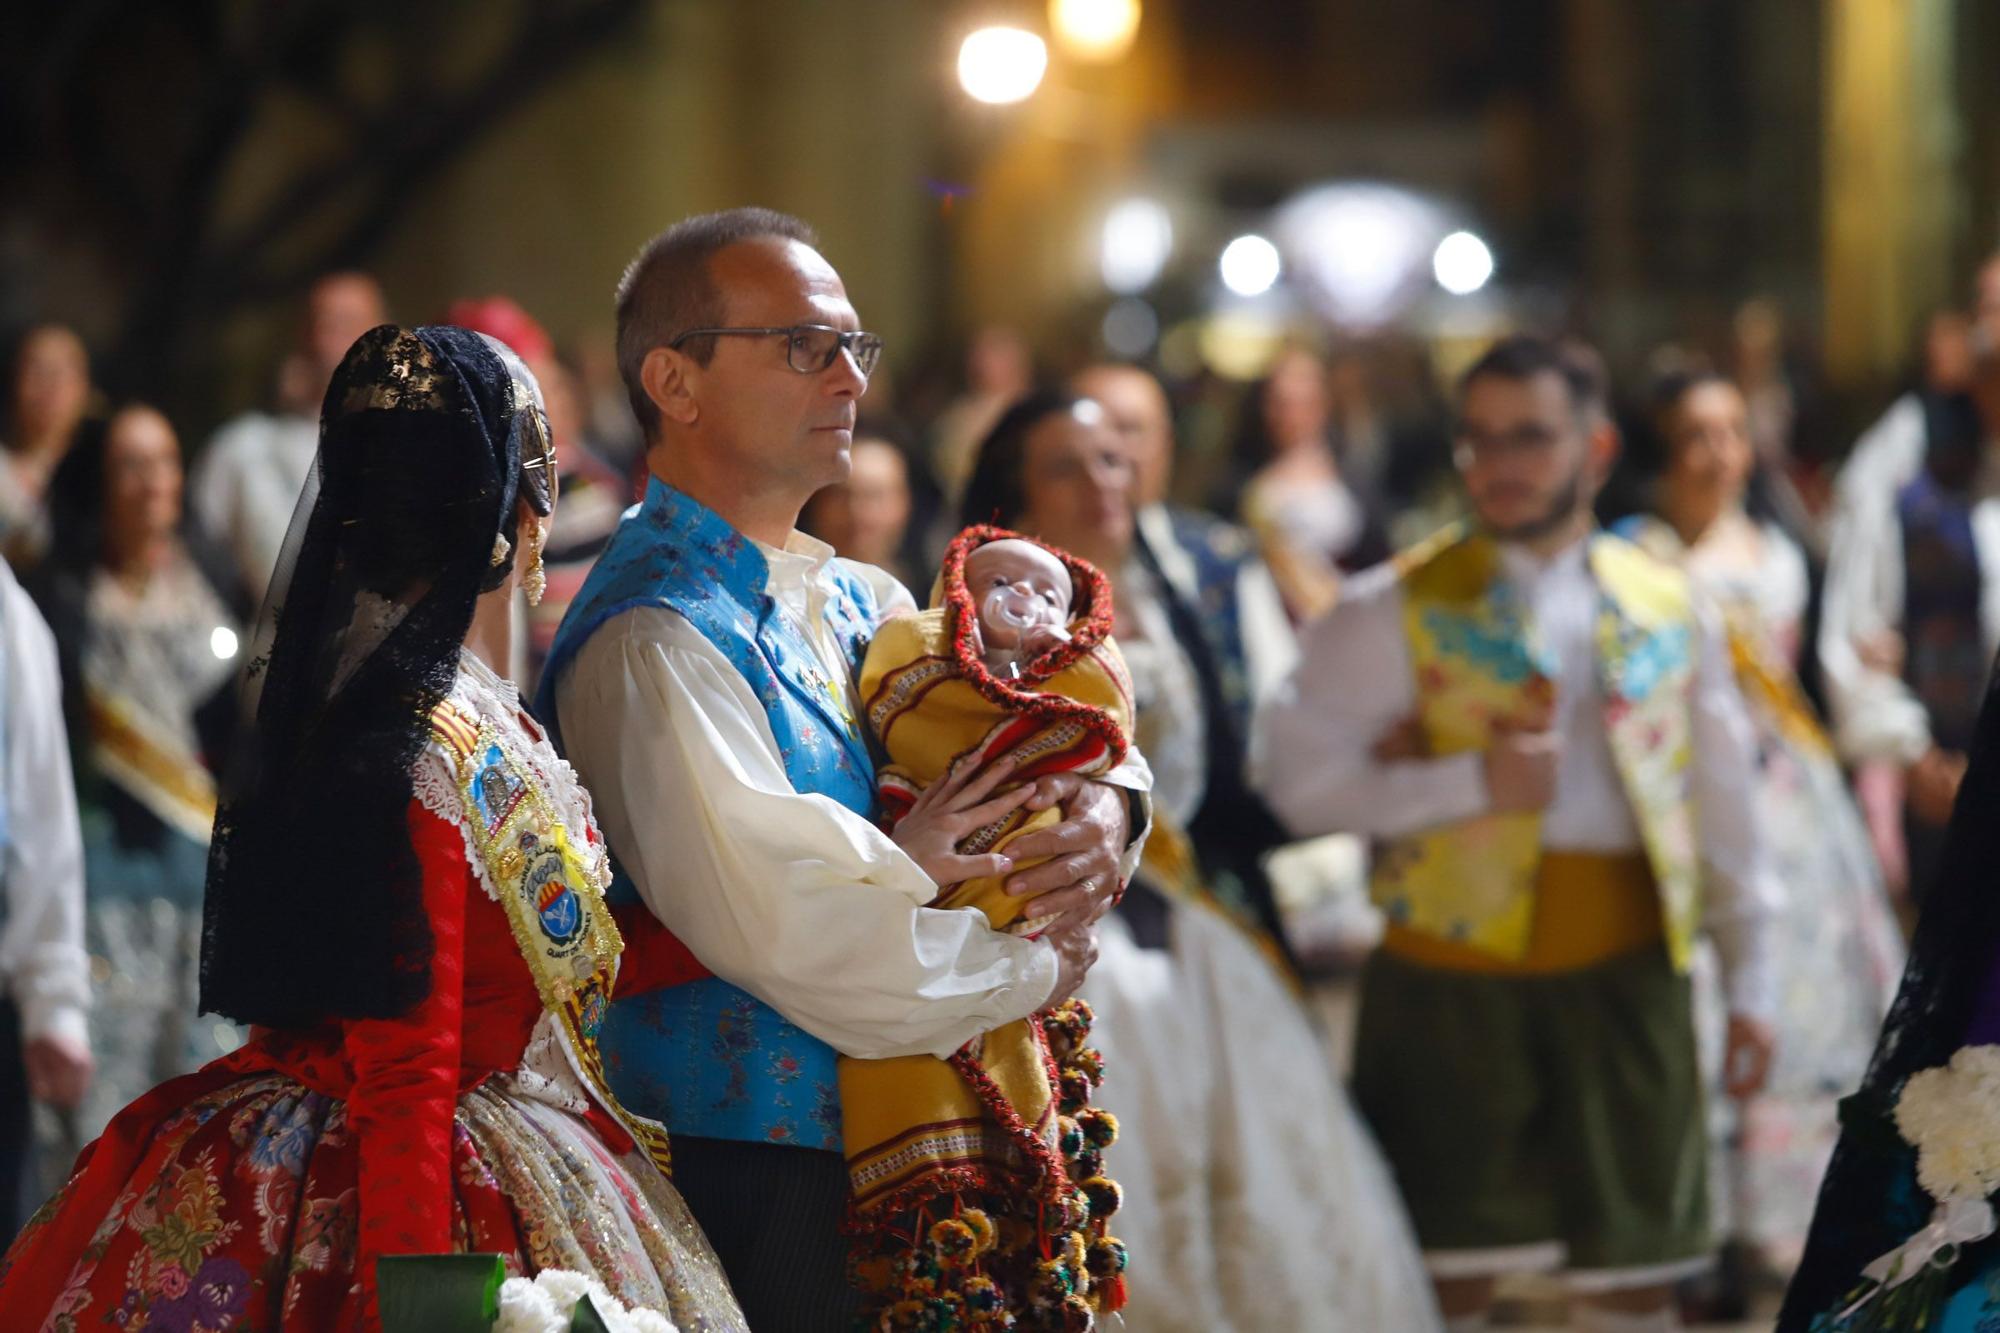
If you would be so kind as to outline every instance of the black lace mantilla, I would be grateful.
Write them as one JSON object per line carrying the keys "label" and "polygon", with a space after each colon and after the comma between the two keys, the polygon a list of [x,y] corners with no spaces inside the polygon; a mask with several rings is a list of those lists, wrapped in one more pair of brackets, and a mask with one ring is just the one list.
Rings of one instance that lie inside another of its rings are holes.
{"label": "black lace mantilla", "polygon": [[[334,1018],[392,1017],[415,1005],[428,990],[432,939],[408,823],[414,765],[428,737],[430,712],[450,692],[478,596],[509,573],[512,551],[496,562],[496,536],[514,537],[524,438],[541,409],[532,378],[500,344],[460,328],[382,326],[358,339],[335,374],[324,401],[319,456],[297,509],[246,659],[243,689],[248,724],[227,772],[209,863],[201,976],[201,1007],[245,1022],[296,1029]],[[547,493],[529,487],[530,507],[547,512]]]}
{"label": "black lace mantilla", "polygon": [[[1896,1131],[1891,1112],[1905,1082],[1918,1071],[1946,1064],[1967,1038],[2000,952],[2000,749],[2000,665],[1995,665],[1978,718],[1966,772],[1934,880],[1927,886],[1905,973],[1862,1087],[1842,1106],[1842,1135],[1821,1190],[1803,1261],[1792,1282],[1778,1326],[1782,1333],[1807,1333],[1822,1316],[1844,1307],[1860,1284],[1863,1267],[1902,1243],[1929,1219],[1932,1203],[1915,1181],[1915,1154]],[[2000,1237],[1970,1247],[1959,1259],[1961,1273],[1974,1273],[2000,1249]]]}

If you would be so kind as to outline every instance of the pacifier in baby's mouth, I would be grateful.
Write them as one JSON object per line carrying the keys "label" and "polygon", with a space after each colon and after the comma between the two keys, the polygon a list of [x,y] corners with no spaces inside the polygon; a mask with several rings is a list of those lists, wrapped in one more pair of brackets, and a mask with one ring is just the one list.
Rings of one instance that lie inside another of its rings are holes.
{"label": "pacifier in baby's mouth", "polygon": [[989,669],[1009,680],[1019,680],[1023,675],[1023,665],[1069,640],[1070,636],[1057,611],[1041,598],[1010,584],[1001,584],[989,590],[981,609],[981,623],[993,628],[1011,630],[1012,644],[990,644],[987,656]]}
{"label": "pacifier in baby's mouth", "polygon": [[996,623],[1012,628],[1018,637],[1032,627],[1050,623],[1046,605],[1033,595],[1024,593],[1014,585],[1005,583],[994,586],[988,593],[981,607],[981,619],[990,624]]}

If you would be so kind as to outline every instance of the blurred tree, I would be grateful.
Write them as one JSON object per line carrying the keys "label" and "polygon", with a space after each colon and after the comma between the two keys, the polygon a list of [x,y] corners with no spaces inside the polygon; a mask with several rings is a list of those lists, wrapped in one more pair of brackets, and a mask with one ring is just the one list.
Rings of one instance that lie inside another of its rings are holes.
{"label": "blurred tree", "polygon": [[15,242],[0,263],[0,296],[27,280],[6,265],[35,263],[38,241],[80,254],[118,297],[119,311],[101,322],[103,380],[126,393],[172,397],[208,339],[234,314],[294,297],[320,272],[363,263],[421,190],[506,117],[627,30],[646,0],[70,0],[61,4],[5,6],[0,18],[0,225]]}

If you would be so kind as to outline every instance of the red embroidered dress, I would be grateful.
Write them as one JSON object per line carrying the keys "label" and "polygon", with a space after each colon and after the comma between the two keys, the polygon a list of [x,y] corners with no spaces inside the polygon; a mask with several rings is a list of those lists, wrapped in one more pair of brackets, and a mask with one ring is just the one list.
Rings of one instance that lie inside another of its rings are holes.
{"label": "red embroidered dress", "polygon": [[[664,1312],[683,1330],[742,1330],[743,1320],[712,1251],[664,1174],[665,1131],[620,1109],[604,1088],[593,1038],[623,946],[602,898],[608,863],[584,790],[521,711],[515,690],[466,653],[452,697],[433,715],[433,741],[419,761],[409,821],[434,942],[430,994],[398,1019],[348,1022],[309,1032],[268,1032],[198,1072],[165,1083],[126,1108],[80,1159],[76,1173],[0,1261],[0,1303],[9,1329],[372,1329],[374,1261],[386,1254],[499,1251],[516,1273],[562,1268],[595,1273],[623,1302]],[[672,984],[691,960],[649,939],[646,985]]]}

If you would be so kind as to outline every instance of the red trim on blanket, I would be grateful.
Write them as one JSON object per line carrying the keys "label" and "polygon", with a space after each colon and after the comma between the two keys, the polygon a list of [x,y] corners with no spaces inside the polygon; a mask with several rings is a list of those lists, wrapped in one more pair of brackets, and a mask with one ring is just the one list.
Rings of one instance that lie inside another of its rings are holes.
{"label": "red trim on blanket", "polygon": [[[987,700],[1009,711],[1029,714],[1041,723],[1073,719],[1104,744],[1114,766],[1124,761],[1127,742],[1122,730],[1104,710],[1032,688],[1096,650],[1110,634],[1116,616],[1110,578],[1088,562],[1027,535],[993,525],[977,525],[964,529],[948,546],[942,565],[943,598],[948,611],[953,653],[962,676]],[[1071,616],[1072,638],[1027,664],[1023,672],[1028,688],[998,679],[987,668],[973,645],[978,613],[964,578],[964,562],[974,549],[997,540],[1019,540],[1037,546],[1063,562],[1080,597],[1080,608]]]}

